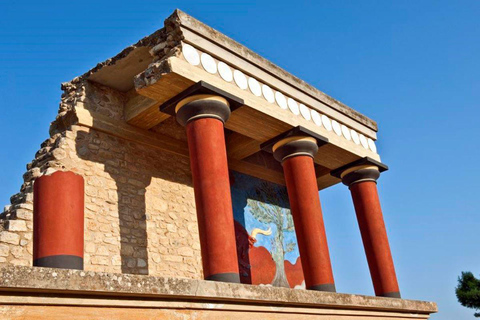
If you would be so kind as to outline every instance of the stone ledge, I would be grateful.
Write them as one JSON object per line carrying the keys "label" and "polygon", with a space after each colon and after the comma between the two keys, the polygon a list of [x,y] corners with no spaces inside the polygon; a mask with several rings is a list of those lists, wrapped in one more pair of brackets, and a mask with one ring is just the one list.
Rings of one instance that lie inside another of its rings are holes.
{"label": "stone ledge", "polygon": [[297,306],[316,308],[332,308],[356,310],[371,310],[392,312],[426,314],[437,312],[437,305],[433,302],[429,302],[358,295],[297,290],[282,288],[225,283],[197,280],[108,273],[86,271],[16,266],[1,266],[0,271],[0,292],[6,293],[14,291],[23,293],[40,292],[74,295],[104,295],[129,297],[142,297],[146,299],[179,299],[187,301],[201,301],[246,303],[258,305]]}

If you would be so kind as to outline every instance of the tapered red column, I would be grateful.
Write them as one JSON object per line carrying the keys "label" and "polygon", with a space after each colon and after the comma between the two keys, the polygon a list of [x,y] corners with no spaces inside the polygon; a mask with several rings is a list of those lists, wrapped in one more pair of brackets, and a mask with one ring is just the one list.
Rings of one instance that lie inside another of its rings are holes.
{"label": "tapered red column", "polygon": [[316,180],[313,158],[318,151],[318,147],[315,139],[310,137],[290,137],[281,140],[273,146],[274,155],[277,160],[282,162],[292,214],[294,222],[302,265],[307,289],[314,290],[336,292],[324,224]]}
{"label": "tapered red column", "polygon": [[200,237],[204,278],[209,280],[240,283],[237,257],[232,205],[224,132],[224,122],[228,119],[230,112],[228,102],[219,96],[203,95],[195,95],[181,101],[176,107],[177,120],[181,124],[186,126],[197,213]]}
{"label": "tapered red column", "polygon": [[39,177],[34,184],[34,216],[33,249],[33,266],[83,270],[84,242],[84,181],[82,177],[71,172],[64,172],[58,171],[51,175]]}
{"label": "tapered red column", "polygon": [[362,166],[350,169],[342,173],[342,180],[350,189],[358,221],[372,279],[376,296],[400,298],[400,293],[391,252],[390,248],[378,195],[376,181],[380,175],[378,168],[374,166]]}

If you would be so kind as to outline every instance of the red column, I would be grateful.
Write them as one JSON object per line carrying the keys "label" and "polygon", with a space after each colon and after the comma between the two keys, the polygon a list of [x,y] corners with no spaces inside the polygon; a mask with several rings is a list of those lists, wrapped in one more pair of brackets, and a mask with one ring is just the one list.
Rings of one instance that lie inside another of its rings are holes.
{"label": "red column", "polygon": [[344,184],[348,186],[351,192],[369,267],[376,296],[381,296],[397,298],[401,298],[392,256],[389,244],[377,190],[376,182],[380,175],[379,166],[380,164],[385,171],[386,166],[378,162],[378,165],[372,165],[373,161],[367,158],[362,165],[354,165],[349,168],[339,170],[343,171],[340,175]]}
{"label": "red column", "polygon": [[39,177],[34,184],[34,207],[33,264],[35,266],[83,270],[84,234],[84,181],[82,177],[71,172],[65,172],[57,171],[51,175]]}
{"label": "red column", "polygon": [[209,280],[229,282],[240,282],[236,247],[233,215],[224,131],[224,118],[228,118],[230,111],[224,116],[228,104],[214,100],[205,99],[201,100],[194,100],[182,106],[176,113],[180,123],[186,123],[186,130],[187,134],[198,221],[202,256],[203,270],[205,279]]}
{"label": "red column", "polygon": [[298,137],[285,139],[274,146],[274,157],[282,162],[287,188],[299,249],[307,289],[314,290],[336,292],[335,286],[321,207],[314,166],[313,157],[318,150],[315,139],[311,138]]}
{"label": "red column", "polygon": [[358,221],[372,279],[376,296],[382,296],[400,298],[400,294],[393,261],[387,235],[379,200],[376,183],[373,181],[365,181],[356,183],[350,185],[351,192]]}
{"label": "red column", "polygon": [[335,287],[334,282],[325,230],[313,163],[313,158],[306,156],[298,156],[286,159],[283,164],[284,171],[290,203],[292,213],[294,221],[306,284],[307,289],[311,289],[325,291],[335,291]]}

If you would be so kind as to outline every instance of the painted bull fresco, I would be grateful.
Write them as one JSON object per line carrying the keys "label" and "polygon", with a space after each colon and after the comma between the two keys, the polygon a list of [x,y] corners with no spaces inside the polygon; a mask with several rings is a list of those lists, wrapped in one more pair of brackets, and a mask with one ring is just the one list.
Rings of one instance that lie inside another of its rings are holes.
{"label": "painted bull fresco", "polygon": [[235,225],[236,239],[240,273],[242,283],[295,288],[305,288],[304,279],[295,233],[293,222],[289,207],[287,191],[285,187],[243,174],[231,171],[231,188]]}

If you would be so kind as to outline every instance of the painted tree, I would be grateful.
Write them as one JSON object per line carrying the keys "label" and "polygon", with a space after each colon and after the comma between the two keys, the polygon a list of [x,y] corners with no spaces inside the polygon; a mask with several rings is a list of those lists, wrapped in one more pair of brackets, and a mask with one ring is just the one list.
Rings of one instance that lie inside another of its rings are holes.
{"label": "painted tree", "polygon": [[273,224],[277,231],[271,240],[272,248],[272,257],[276,265],[276,273],[272,285],[283,287],[289,287],[284,266],[285,254],[294,250],[296,244],[293,242],[285,243],[285,232],[293,232],[294,228],[293,219],[289,209],[288,200],[286,189],[263,181],[248,197],[247,201],[251,212],[255,219],[267,225]]}
{"label": "painted tree", "polygon": [[[480,310],[480,280],[476,278],[471,272],[462,272],[461,276],[458,279],[458,285],[456,288],[456,295],[458,300],[462,306],[476,310]],[[474,314],[475,317],[480,317],[480,312]]]}

